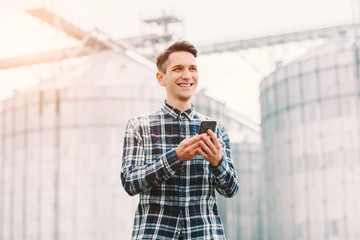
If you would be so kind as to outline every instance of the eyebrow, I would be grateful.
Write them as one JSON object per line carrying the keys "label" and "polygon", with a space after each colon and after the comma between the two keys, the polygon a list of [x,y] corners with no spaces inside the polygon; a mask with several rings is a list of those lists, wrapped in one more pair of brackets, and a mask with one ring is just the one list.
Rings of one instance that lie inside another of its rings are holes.
{"label": "eyebrow", "polygon": [[[179,67],[184,67],[184,65],[178,64],[180,65],[176,65],[171,68],[173,69]],[[197,69],[197,65],[189,65],[189,67],[196,67]]]}
{"label": "eyebrow", "polygon": [[171,68],[173,69],[179,67],[184,67],[184,65],[176,65]]}

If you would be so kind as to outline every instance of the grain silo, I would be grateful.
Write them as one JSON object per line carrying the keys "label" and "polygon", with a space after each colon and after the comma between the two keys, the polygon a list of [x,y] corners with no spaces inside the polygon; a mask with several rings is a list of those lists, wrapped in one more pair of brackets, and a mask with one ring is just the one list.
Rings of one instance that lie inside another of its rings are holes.
{"label": "grain silo", "polygon": [[347,34],[338,35],[299,59],[284,66],[279,65],[276,70],[262,81],[260,88],[262,137],[263,143],[265,176],[264,177],[264,204],[265,239],[278,240],[300,239],[313,240],[331,239],[346,240],[360,239],[360,131],[360,111],[359,50],[355,46],[350,30]]}
{"label": "grain silo", "polygon": [[121,161],[123,134],[126,122],[132,116],[157,109],[162,104],[164,97],[162,89],[158,87],[153,75],[154,71],[126,56],[109,51],[102,51],[91,56],[87,62],[66,71],[52,79],[22,93],[17,94],[1,103],[1,147],[1,212],[2,222],[0,232],[2,239],[56,239],[127,239],[130,234],[136,200],[127,196],[120,185],[119,172]]}

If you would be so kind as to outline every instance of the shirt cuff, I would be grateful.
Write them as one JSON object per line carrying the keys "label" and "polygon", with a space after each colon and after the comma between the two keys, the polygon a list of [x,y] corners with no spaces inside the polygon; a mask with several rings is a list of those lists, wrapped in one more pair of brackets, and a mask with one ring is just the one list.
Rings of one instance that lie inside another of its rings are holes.
{"label": "shirt cuff", "polygon": [[211,167],[212,173],[217,179],[219,179],[223,177],[227,174],[228,170],[228,165],[226,164],[226,160],[223,156],[223,158],[221,162],[218,166],[213,168],[214,167]]}
{"label": "shirt cuff", "polygon": [[174,174],[182,165],[182,163],[179,159],[176,153],[175,149],[173,149],[169,151],[164,155],[163,161],[164,165],[166,168],[170,173],[170,174]]}

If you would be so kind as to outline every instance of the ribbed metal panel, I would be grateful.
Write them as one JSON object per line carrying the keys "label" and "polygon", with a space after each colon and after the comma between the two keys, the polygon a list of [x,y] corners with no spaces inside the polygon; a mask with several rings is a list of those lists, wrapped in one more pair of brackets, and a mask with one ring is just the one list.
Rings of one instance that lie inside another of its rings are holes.
{"label": "ribbed metal panel", "polygon": [[237,195],[230,199],[220,199],[221,204],[226,206],[227,211],[226,218],[226,229],[227,239],[259,240],[262,239],[261,193],[261,171],[262,167],[261,148],[260,144],[256,143],[248,143],[245,142],[241,143],[236,143],[232,144],[232,151],[236,169],[239,177],[240,185]]}
{"label": "ribbed metal panel", "polygon": [[129,239],[137,198],[130,198],[122,189],[119,174],[121,162],[123,135],[127,120],[133,116],[158,109],[162,104],[164,97],[162,89],[156,86],[152,69],[148,69],[129,58],[109,52],[103,52],[92,58],[86,63],[60,75],[53,79],[27,91],[17,94],[1,103],[1,133],[0,220],[0,239]]}
{"label": "ribbed metal panel", "polygon": [[266,239],[277,240],[288,240],[295,239],[318,240],[327,239],[350,240],[360,239],[360,192],[356,189],[360,189],[360,83],[356,72],[359,67],[358,50],[354,48],[351,38],[347,37],[333,39],[296,61],[285,66],[280,67],[272,74],[262,81],[260,94],[262,121],[262,134],[265,170],[264,182],[265,190],[264,195],[265,203],[264,207],[265,233]]}

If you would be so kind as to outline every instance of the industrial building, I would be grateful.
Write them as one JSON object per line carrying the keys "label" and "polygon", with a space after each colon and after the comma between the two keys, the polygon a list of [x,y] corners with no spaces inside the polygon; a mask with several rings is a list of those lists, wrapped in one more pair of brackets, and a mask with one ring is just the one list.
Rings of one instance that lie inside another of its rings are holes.
{"label": "industrial building", "polygon": [[[149,67],[148,61],[140,56],[128,54],[126,45],[110,40],[104,41],[92,36],[83,45],[71,51],[58,51],[39,55],[36,63],[27,60],[31,58],[22,58],[0,61],[4,69],[52,61],[54,54],[58,57],[57,61],[70,58],[86,56],[85,60],[45,80],[0,102],[0,240],[51,239],[55,240],[78,239],[130,239],[135,210],[138,202],[137,197],[129,197],[122,188],[119,176],[125,127],[128,119],[134,116],[157,110],[161,107],[165,98],[165,92],[157,83],[155,77],[155,67]],[[260,157],[260,130],[258,126],[226,108],[224,104],[206,95],[206,91],[198,91],[194,103],[197,111],[218,118],[227,127],[232,143],[234,161],[242,183],[237,197],[231,200],[218,198],[222,219],[225,224],[227,235],[234,239],[239,239],[240,233],[246,239],[259,239],[260,217],[260,208],[259,179],[261,166]],[[63,19],[58,19],[64,32],[75,38],[81,38],[83,33]],[[50,25],[54,21],[51,13],[44,10],[28,11]]]}
{"label": "industrial building", "polygon": [[353,240],[360,239],[360,194],[358,190],[360,186],[360,103],[359,50],[356,39],[351,28],[328,39],[319,47],[289,64],[279,65],[276,70],[262,81],[260,88],[262,137],[264,161],[264,215],[263,213],[265,239],[274,240],[313,240]]}
{"label": "industrial building", "polygon": [[[1,103],[1,176],[1,211],[2,221],[0,234],[5,239],[35,239],[39,237],[49,239],[128,239],[130,235],[137,198],[130,198],[122,189],[119,177],[124,129],[129,118],[143,113],[156,110],[161,106],[164,99],[164,91],[156,82],[152,71],[133,60],[109,51],[102,51],[81,65],[24,92],[19,93]],[[228,111],[223,104],[206,96],[204,92],[199,92],[195,101],[198,111],[218,117],[229,126],[229,134],[234,135],[233,152],[235,163],[241,179],[250,172],[247,165],[241,163],[249,162],[255,164],[255,174],[259,174],[260,162],[259,131],[255,127],[251,127],[226,115]],[[240,221],[233,221],[241,216],[240,210],[235,215],[232,209],[222,205],[223,220],[233,226]],[[246,231],[251,231],[254,213],[259,219],[259,208],[254,208],[252,214],[244,215],[242,221],[246,223]],[[242,195],[238,197],[251,206],[253,197],[259,202],[259,194]],[[248,181],[243,181],[241,192],[248,192],[250,188],[260,183]],[[231,218],[226,216],[228,212],[234,214]],[[236,142],[236,138],[245,143]]]}
{"label": "industrial building", "polygon": [[[130,117],[159,109],[165,97],[163,89],[156,84],[154,63],[150,62],[160,45],[174,40],[173,35],[166,31],[168,24],[181,22],[178,18],[170,16],[148,19],[149,24],[165,23],[163,35],[148,35],[114,41],[98,29],[91,32],[86,32],[62,18],[44,9],[31,9],[28,13],[80,43],[76,46],[66,49],[58,49],[36,55],[0,60],[0,71],[38,64],[47,64],[81,58],[80,63],[74,64],[31,87],[0,102],[0,240],[49,239],[57,240],[70,239],[130,239],[137,198],[128,196],[122,189],[119,174],[125,125]],[[321,45],[293,61],[284,64],[278,63],[274,72],[265,77],[260,84],[261,127],[227,108],[225,104],[207,95],[205,90],[198,91],[193,101],[198,112],[220,119],[226,127],[230,136],[235,167],[239,175],[240,187],[238,194],[232,200],[218,196],[219,210],[229,240],[360,240],[360,195],[357,190],[360,185],[360,81],[358,41],[352,25],[330,27],[198,46],[199,55],[241,51],[253,48],[262,48],[311,40],[323,40]]]}

